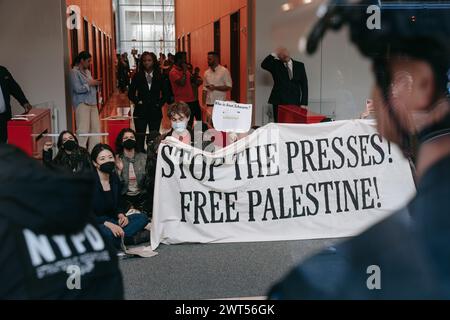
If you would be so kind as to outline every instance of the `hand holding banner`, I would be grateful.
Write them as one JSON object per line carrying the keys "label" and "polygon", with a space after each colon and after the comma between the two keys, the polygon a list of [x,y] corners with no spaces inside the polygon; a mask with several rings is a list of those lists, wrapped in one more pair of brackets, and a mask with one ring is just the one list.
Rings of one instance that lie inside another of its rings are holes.
{"label": "hand holding banner", "polygon": [[152,248],[156,249],[160,243],[175,244],[187,242],[206,243],[245,242],[314,239],[348,237],[356,235],[401,207],[415,194],[415,188],[410,167],[400,150],[381,137],[372,122],[358,120],[308,125],[281,125],[271,124],[258,130],[251,135],[215,153],[204,152],[172,139],[160,147],[156,174],[152,230],[151,235]]}

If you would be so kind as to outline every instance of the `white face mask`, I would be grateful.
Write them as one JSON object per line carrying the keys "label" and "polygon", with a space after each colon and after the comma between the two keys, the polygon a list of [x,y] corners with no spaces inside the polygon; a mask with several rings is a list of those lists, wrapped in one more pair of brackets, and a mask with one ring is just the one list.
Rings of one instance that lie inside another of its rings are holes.
{"label": "white face mask", "polygon": [[184,122],[172,122],[172,127],[174,131],[178,133],[182,133],[182,132],[186,131],[187,127],[187,121],[182,121]]}

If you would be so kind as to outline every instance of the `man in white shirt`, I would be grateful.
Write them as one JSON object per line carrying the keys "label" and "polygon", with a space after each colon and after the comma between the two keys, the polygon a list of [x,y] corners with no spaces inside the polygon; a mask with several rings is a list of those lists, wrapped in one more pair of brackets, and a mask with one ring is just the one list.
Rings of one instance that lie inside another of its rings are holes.
{"label": "man in white shirt", "polygon": [[208,52],[208,63],[209,69],[205,72],[204,76],[203,99],[203,105],[206,105],[208,107],[213,107],[216,100],[227,101],[227,92],[231,91],[232,87],[232,81],[230,73],[226,68],[219,64],[219,54],[215,52]]}

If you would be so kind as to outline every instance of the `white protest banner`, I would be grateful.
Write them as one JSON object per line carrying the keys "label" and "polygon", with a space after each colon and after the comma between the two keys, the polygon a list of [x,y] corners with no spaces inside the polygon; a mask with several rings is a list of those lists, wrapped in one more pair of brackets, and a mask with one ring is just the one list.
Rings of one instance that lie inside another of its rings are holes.
{"label": "white protest banner", "polygon": [[271,124],[258,130],[249,136],[213,154],[195,149],[172,138],[160,146],[156,174],[153,219],[151,237],[152,248],[156,249],[160,244],[245,242],[314,239],[347,237],[356,235],[406,204],[415,192],[411,169],[398,148],[390,144],[377,133],[373,121],[355,120],[311,125],[281,125]]}
{"label": "white protest banner", "polygon": [[216,101],[214,105],[212,118],[214,126],[217,131],[228,132],[245,133],[249,131],[251,127],[252,119],[252,104],[241,104],[233,102]]}

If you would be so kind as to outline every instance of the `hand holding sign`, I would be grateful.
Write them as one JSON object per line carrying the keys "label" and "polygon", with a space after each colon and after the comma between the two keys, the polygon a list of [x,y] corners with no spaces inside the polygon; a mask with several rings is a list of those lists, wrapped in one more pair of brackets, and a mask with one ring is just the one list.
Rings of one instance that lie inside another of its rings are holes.
{"label": "hand holding sign", "polygon": [[226,132],[244,133],[249,131],[251,129],[252,115],[252,104],[241,104],[233,102],[216,101],[214,106],[212,119],[213,119],[214,128],[219,131]]}

